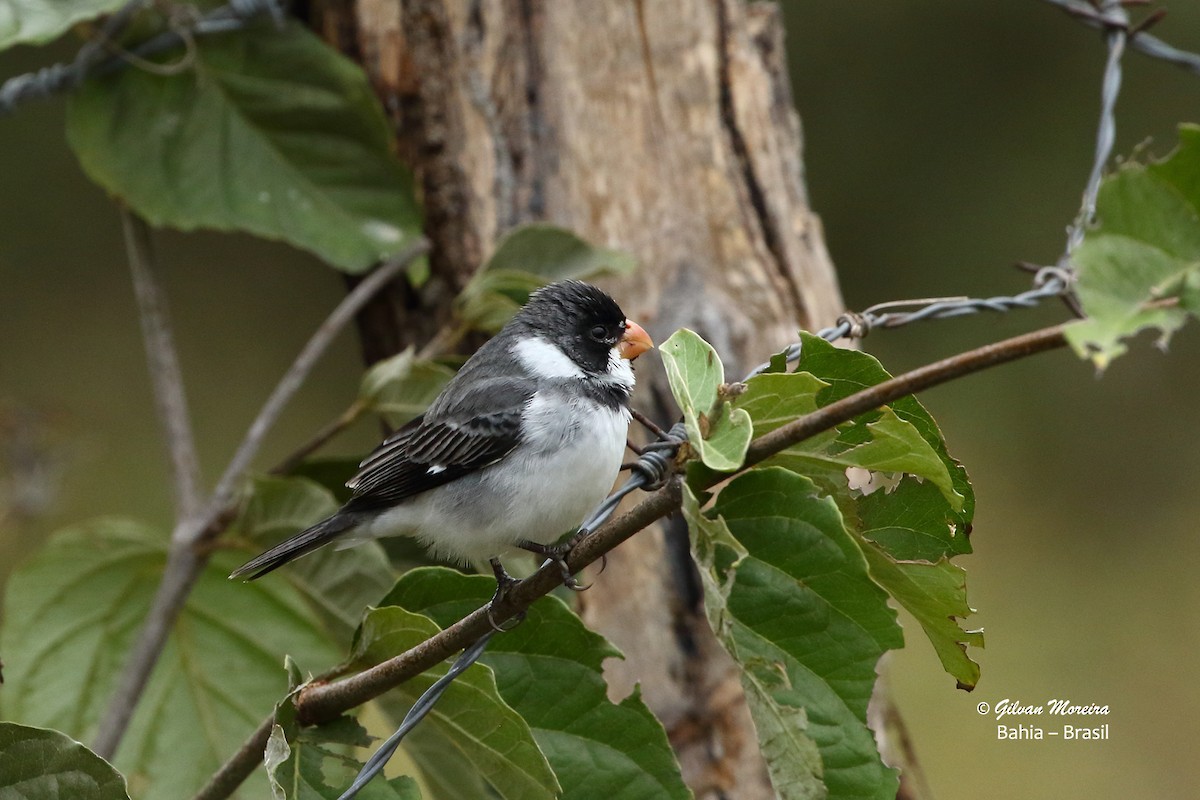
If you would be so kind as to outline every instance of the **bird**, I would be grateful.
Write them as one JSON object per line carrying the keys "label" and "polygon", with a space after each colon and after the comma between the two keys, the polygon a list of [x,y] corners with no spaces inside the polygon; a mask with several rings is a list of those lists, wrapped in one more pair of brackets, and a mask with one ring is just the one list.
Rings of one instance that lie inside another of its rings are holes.
{"label": "bird", "polygon": [[568,585],[577,589],[556,542],[578,526],[611,489],[622,463],[630,418],[630,397],[636,382],[631,362],[654,345],[644,328],[627,318],[613,298],[599,288],[577,280],[565,280],[537,289],[518,313],[469,358],[425,412],[389,436],[359,464],[359,471],[346,483],[353,495],[338,511],[237,568],[229,578],[256,579],[333,541],[346,546],[385,536],[412,535],[436,556],[462,564],[489,562],[498,582],[497,599],[516,582],[505,570],[499,558],[519,547],[557,561]]}

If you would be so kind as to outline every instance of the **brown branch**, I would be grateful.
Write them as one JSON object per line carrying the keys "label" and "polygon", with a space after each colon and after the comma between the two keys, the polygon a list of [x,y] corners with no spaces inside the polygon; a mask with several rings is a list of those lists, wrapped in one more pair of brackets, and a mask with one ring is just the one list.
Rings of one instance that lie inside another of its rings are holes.
{"label": "brown branch", "polygon": [[[904,396],[993,366],[1066,345],[1062,325],[985,346],[917,369],[868,388],[797,419],[751,442],[742,471],[812,436]],[[491,628],[487,607],[479,609],[413,648],[356,675],[331,683],[313,682],[297,698],[297,717],[303,725],[321,724],[386,692],[462,650]],[[572,572],[578,572],[658,519],[678,510],[681,503],[681,477],[676,474],[627,513],[609,521],[579,543],[566,558]],[[272,723],[267,718],[193,800],[223,800],[259,766]],[[561,572],[555,564],[545,564],[531,576],[514,586],[503,601],[491,609],[491,616],[498,624],[512,618],[562,583]],[[712,483],[730,477],[720,474]]]}
{"label": "brown branch", "polygon": [[421,239],[382,265],[345,296],[313,335],[284,375],[252,424],[203,511],[177,526],[173,536],[165,570],[150,608],[99,725],[93,747],[102,757],[110,758],[117,748],[173,627],[192,589],[209,560],[209,543],[224,530],[233,518],[234,491],[270,428],[330,343],[361,307],[414,259],[428,250],[428,243]]}

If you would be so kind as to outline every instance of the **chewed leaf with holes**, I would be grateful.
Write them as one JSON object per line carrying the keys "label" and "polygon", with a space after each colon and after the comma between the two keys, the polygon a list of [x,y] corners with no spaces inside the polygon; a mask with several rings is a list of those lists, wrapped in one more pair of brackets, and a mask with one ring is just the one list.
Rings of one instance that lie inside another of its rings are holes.
{"label": "chewed leaf with holes", "polygon": [[672,392],[683,413],[690,445],[708,468],[725,472],[735,470],[743,463],[752,432],[751,417],[745,410],[735,407],[721,394],[724,378],[723,366],[714,349],[697,334],[687,329],[680,329],[659,347]]}
{"label": "chewed leaf with holes", "polygon": [[[621,656],[613,646],[587,628],[558,598],[549,597],[531,607],[525,620],[515,630],[494,638],[481,660],[493,669],[501,696],[527,720],[537,741],[555,771],[566,800],[604,797],[608,800],[636,800],[642,798],[690,798],[663,728],[636,693],[616,704],[609,700],[601,666],[605,659]],[[488,601],[496,583],[484,576],[466,576],[448,569],[425,568],[407,572],[384,601],[426,614],[442,625],[451,624]]]}
{"label": "chewed leaf with holes", "polygon": [[[966,600],[965,574],[945,559],[971,550],[967,536],[973,499],[963,468],[949,456],[935,423],[915,399],[905,398],[798,443],[763,463],[785,468],[813,479],[837,504],[866,554],[871,577],[917,617],[946,669],[964,689],[975,686],[980,668],[966,656],[966,645],[983,646],[980,633],[961,629],[956,621],[971,613]],[[758,436],[889,377],[876,360],[862,353],[835,348],[824,341],[805,335],[803,354],[795,373],[777,372],[754,377],[734,403],[750,414]],[[852,486],[846,474],[847,467],[858,467],[885,478],[864,487]]]}
{"label": "chewed leaf with holes", "polygon": [[[136,776],[139,800],[172,800],[190,796],[238,746],[288,688],[281,668],[284,652],[293,653],[317,670],[335,662],[338,653],[303,600],[285,581],[267,580],[246,584],[227,581],[226,574],[241,561],[238,554],[220,551],[200,578],[173,629],[113,763],[127,775]],[[40,553],[17,569],[8,582],[0,650],[6,658],[5,683],[0,695],[0,715],[61,730],[80,740],[90,740],[149,607],[165,565],[168,534],[136,523],[108,518],[57,533]],[[261,774],[247,784],[247,796],[262,797],[268,792]]]}
{"label": "chewed leaf with holes", "polygon": [[[839,432],[831,445],[839,459],[857,458],[853,449],[870,439],[879,431],[879,423],[884,423],[889,439],[892,432],[910,442],[912,450],[901,457],[908,463],[898,469],[933,484],[942,496],[939,501],[924,495],[937,511],[926,509],[929,514],[941,514],[939,525],[953,527],[954,535],[939,536],[945,541],[945,556],[972,552],[967,536],[974,510],[974,494],[965,469],[950,455],[936,422],[914,396],[904,396],[885,407],[892,413],[873,412],[862,415],[844,432]],[[803,351],[795,369],[797,373],[807,373],[828,385],[817,391],[816,404],[823,407],[892,377],[875,358],[865,353],[837,348],[820,338],[802,332]],[[894,469],[897,465],[887,466],[886,460],[875,461],[876,456],[893,457],[897,452],[889,447],[870,453],[870,460],[858,458],[857,465],[879,470]],[[912,431],[921,439],[926,447],[911,438]],[[897,421],[906,423],[911,429],[898,425]],[[935,465],[931,453],[942,466]]]}
{"label": "chewed leaf with holes", "polygon": [[67,31],[73,24],[119,9],[127,0],[0,0],[0,50],[22,43],[37,44],[51,41]]}
{"label": "chewed leaf with holes", "polygon": [[[530,800],[556,797],[559,789],[555,776],[535,740],[526,721],[500,697],[492,671],[485,665],[475,664],[453,681],[422,724],[433,726],[466,757],[502,798]],[[427,617],[396,606],[385,606],[368,610],[354,640],[351,662],[355,668],[363,668],[379,663],[420,643],[438,632],[438,626]],[[409,706],[447,670],[448,664],[442,664],[415,677],[390,692],[391,697]]]}
{"label": "chewed leaf with holes", "polygon": [[[1164,160],[1149,164],[1127,163],[1103,182],[1097,201],[1097,220],[1072,258],[1078,272],[1077,293],[1088,318],[1067,328],[1068,339],[1080,354],[1091,358],[1101,369],[1127,349],[1122,340],[1146,328],[1158,329],[1163,344],[1192,315],[1200,313],[1200,125],[1181,126],[1179,147]],[[1147,307],[1151,302],[1174,301],[1176,305]]]}
{"label": "chewed leaf with holes", "polygon": [[864,555],[831,499],[822,496],[813,481],[780,468],[764,468],[739,475],[722,489],[711,512],[701,514],[697,501],[687,503],[698,559],[719,602],[706,596],[719,638],[742,668],[742,680],[776,791],[784,798],[895,798],[897,775],[881,763],[865,714],[876,679],[875,665],[885,651],[902,646],[901,633],[884,591],[871,578]]}
{"label": "chewed leaf with holes", "polygon": [[57,731],[0,721],[0,797],[25,800],[128,800],[124,778],[109,764],[80,743]]}
{"label": "chewed leaf with holes", "polygon": [[189,230],[199,228],[244,231],[307,249],[345,271],[360,272],[409,245],[420,223],[409,177],[390,152],[390,128],[363,72],[293,20],[281,30],[267,24],[196,41],[191,67],[169,76],[132,68],[87,83],[69,102],[68,139],[88,175],[154,224]]}

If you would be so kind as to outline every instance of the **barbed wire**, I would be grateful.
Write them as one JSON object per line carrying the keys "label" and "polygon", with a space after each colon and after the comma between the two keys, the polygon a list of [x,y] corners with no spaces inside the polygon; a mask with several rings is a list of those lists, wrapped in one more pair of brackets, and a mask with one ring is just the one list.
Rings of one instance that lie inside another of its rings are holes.
{"label": "barbed wire", "polygon": [[1097,132],[1094,161],[1084,193],[1081,207],[1078,215],[1068,230],[1067,248],[1059,262],[1059,266],[1068,266],[1070,258],[1083,239],[1086,230],[1095,220],[1096,204],[1103,173],[1111,157],[1116,137],[1115,107],[1122,83],[1122,70],[1121,63],[1127,41],[1130,35],[1128,15],[1120,0],[1105,0],[1092,10],[1104,17],[1108,55],[1102,85],[1102,110]]}
{"label": "barbed wire", "polygon": [[1179,49],[1146,32],[1148,28],[1160,21],[1166,13],[1162,10],[1151,12],[1143,22],[1131,26],[1126,10],[1127,6],[1146,5],[1146,2],[1089,2],[1085,0],[1042,0],[1061,9],[1084,24],[1105,31],[1119,30],[1124,32],[1133,48],[1146,55],[1178,66],[1200,76],[1200,55]]}
{"label": "barbed wire", "polygon": [[131,0],[105,19],[96,35],[83,44],[72,62],[59,63],[7,79],[0,87],[0,115],[12,113],[21,103],[35,99],[44,99],[59,93],[76,89],[88,78],[108,75],[145,59],[179,47],[186,47],[193,39],[239,30],[263,18],[271,18],[278,27],[285,23],[284,0],[228,0],[227,4],[202,15],[178,15],[171,20],[171,28],[127,50],[120,48],[115,41],[125,29],[136,13],[148,5],[149,0]]}

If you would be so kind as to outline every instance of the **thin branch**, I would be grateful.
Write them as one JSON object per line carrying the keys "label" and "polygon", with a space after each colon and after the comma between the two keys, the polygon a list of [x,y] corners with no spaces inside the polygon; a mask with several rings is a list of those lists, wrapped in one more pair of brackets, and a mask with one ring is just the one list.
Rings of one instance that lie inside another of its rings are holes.
{"label": "thin branch", "polygon": [[164,573],[151,606],[97,730],[94,749],[109,759],[115,752],[179,614],[209,558],[209,549],[203,546],[217,537],[234,517],[234,489],[253,459],[267,433],[317,361],[340,331],[367,301],[410,262],[428,249],[428,242],[420,240],[381,266],[345,296],[323,324],[316,331],[281,380],[254,421],[227,468],[203,513],[176,526]]}
{"label": "thin branch", "polygon": [[[994,366],[1066,345],[1061,325],[972,350],[885,381],[813,412],[751,442],[743,471],[801,441],[887,403],[913,393]],[[492,628],[488,607],[480,608],[413,648],[356,675],[331,683],[314,681],[297,698],[297,719],[306,726],[323,723],[378,696],[461,651]],[[682,502],[681,477],[676,474],[627,513],[605,524],[579,542],[566,558],[571,571],[576,573],[658,519],[678,510]],[[264,721],[193,800],[224,800],[258,767],[271,727],[271,719]],[[490,609],[490,617],[500,624],[518,614],[562,583],[562,573],[556,565],[547,563],[531,576],[515,585],[503,600]],[[711,483],[727,479],[729,475],[719,475]]]}
{"label": "thin branch", "polygon": [[146,356],[158,417],[162,426],[171,464],[176,512],[177,531],[183,529],[181,523],[196,516],[201,507],[199,467],[177,351],[174,344],[165,295],[157,281],[149,227],[147,223],[123,205],[120,212],[126,248],[139,315]]}
{"label": "thin branch", "polygon": [[351,291],[312,336],[278,384],[254,421],[218,483],[209,506],[209,515],[214,517],[231,502],[237,484],[257,453],[266,435],[318,360],[334,339],[369,299],[400,273],[413,260],[428,251],[428,242],[422,238],[391,259],[369,275]]}
{"label": "thin branch", "polygon": [[307,458],[336,436],[356,422],[367,410],[367,405],[360,400],[356,400],[341,414],[318,431],[307,441],[287,456],[277,465],[270,470],[271,474],[284,475],[291,473]]}

